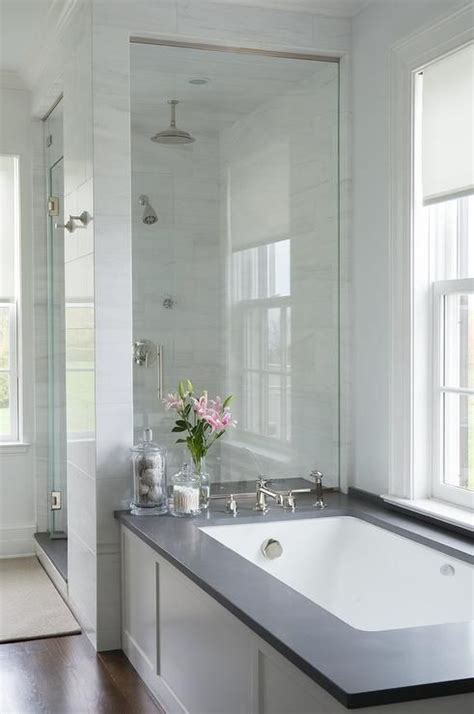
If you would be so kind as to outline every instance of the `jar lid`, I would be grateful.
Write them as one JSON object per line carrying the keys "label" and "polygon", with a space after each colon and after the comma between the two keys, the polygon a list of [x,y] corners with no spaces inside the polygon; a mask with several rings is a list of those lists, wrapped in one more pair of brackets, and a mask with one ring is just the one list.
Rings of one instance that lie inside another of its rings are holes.
{"label": "jar lid", "polygon": [[140,452],[149,451],[165,453],[166,450],[153,441],[153,433],[151,428],[146,428],[143,432],[143,438],[139,440],[138,444],[134,445],[131,449],[131,451],[138,451]]}
{"label": "jar lid", "polygon": [[199,485],[199,478],[191,467],[188,463],[184,463],[180,471],[175,474],[172,480],[177,483],[191,483]]}

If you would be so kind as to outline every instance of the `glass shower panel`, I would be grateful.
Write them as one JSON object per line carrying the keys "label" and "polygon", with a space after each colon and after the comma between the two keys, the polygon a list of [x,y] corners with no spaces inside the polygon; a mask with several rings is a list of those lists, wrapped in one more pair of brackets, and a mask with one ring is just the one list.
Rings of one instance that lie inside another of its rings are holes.
{"label": "glass shower panel", "polygon": [[[190,378],[197,388],[234,396],[233,409],[238,425],[220,441],[210,470],[215,480],[254,480],[261,470],[270,478],[308,475],[314,467],[326,473],[326,486],[339,485],[339,166],[338,144],[339,64],[335,62],[154,45],[131,44],[131,135],[132,157],[133,305],[134,339],[148,339],[164,347],[164,392],[174,390],[179,379]],[[171,417],[158,401],[156,369],[134,366],[134,410],[136,431],[153,426],[156,438],[170,449],[171,469],[186,457],[182,447],[175,446]],[[179,125],[196,138],[193,144],[173,147],[150,143],[150,138],[168,124],[169,99],[179,99]],[[157,224],[144,224],[138,197],[145,193],[158,214]]]}
{"label": "glass shower panel", "polygon": [[49,217],[48,245],[49,277],[49,357],[48,362],[49,380],[49,500],[51,507],[55,498],[52,494],[59,494],[59,508],[49,508],[49,532],[51,537],[65,537],[67,528],[66,487],[66,392],[65,369],[65,292],[64,269],[64,231],[55,227],[56,223],[64,224],[63,207],[63,159],[59,158],[50,168],[48,173],[49,195],[59,199],[59,215]]}

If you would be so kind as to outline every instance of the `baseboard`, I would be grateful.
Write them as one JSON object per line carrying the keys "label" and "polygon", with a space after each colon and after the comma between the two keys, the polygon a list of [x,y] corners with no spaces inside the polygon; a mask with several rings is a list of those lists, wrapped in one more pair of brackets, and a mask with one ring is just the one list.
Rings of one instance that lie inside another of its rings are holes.
{"label": "baseboard", "polygon": [[154,672],[153,666],[149,659],[130,634],[126,630],[122,632],[122,648],[127,657],[161,707],[169,714],[190,714],[187,710],[164,680]]}
{"label": "baseboard", "polygon": [[35,554],[34,539],[34,535],[36,528],[36,524],[25,524],[21,523],[0,527],[0,558],[11,558],[25,556],[31,556]]}

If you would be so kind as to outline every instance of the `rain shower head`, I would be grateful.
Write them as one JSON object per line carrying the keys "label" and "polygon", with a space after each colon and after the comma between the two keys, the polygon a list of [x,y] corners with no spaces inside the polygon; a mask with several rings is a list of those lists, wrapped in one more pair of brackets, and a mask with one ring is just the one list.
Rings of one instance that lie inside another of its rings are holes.
{"label": "rain shower head", "polygon": [[175,100],[167,100],[171,107],[171,115],[170,126],[166,129],[155,134],[151,139],[151,141],[167,145],[175,145],[192,143],[196,140],[187,132],[176,127],[176,106],[180,101],[173,99]]}
{"label": "rain shower head", "polygon": [[157,222],[158,218],[156,213],[150,204],[148,196],[144,195],[139,195],[139,204],[144,207],[142,220],[144,224],[151,225]]}

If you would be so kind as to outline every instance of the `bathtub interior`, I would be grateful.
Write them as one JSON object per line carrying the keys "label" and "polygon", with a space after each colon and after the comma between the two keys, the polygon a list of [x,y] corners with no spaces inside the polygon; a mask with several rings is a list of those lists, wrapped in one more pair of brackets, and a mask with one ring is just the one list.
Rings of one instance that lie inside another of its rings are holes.
{"label": "bathtub interior", "polygon": [[[280,522],[264,521],[260,523],[202,527],[203,532],[272,575],[356,629],[375,631],[469,621],[473,619],[474,571],[471,565],[405,537],[352,516],[339,516]],[[271,561],[264,557],[260,546],[268,537],[280,540],[283,550],[282,556]]]}

